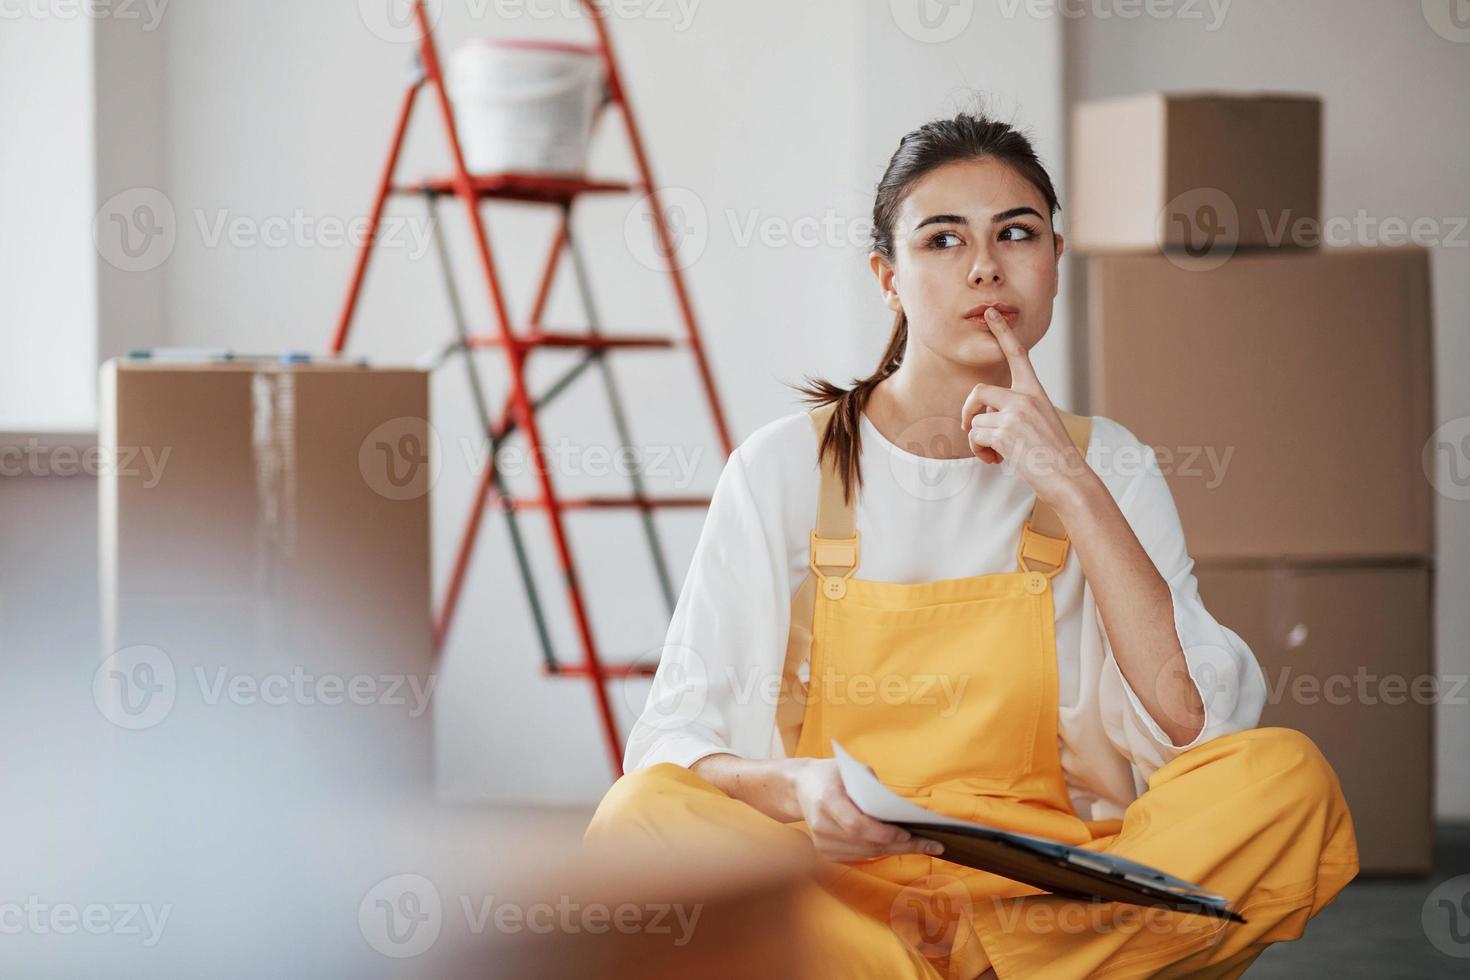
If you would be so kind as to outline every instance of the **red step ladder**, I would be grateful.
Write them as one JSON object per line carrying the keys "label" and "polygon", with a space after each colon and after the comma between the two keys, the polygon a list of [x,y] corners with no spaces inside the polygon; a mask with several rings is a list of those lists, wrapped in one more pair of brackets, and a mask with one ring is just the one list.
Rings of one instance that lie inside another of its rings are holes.
{"label": "red step ladder", "polygon": [[[651,514],[659,507],[708,507],[709,497],[651,497],[635,468],[630,496],[559,499],[546,467],[536,467],[539,496],[511,497],[495,464],[502,441],[518,430],[527,438],[532,459],[541,459],[542,438],[534,415],[591,366],[601,369],[620,445],[632,446],[620,392],[605,360],[610,351],[687,348],[694,361],[726,457],[733,446],[678,265],[673,240],[614,55],[603,15],[592,0],[580,1],[595,30],[597,43],[574,47],[600,57],[605,89],[593,126],[610,106],[620,109],[637,168],[636,183],[523,172],[472,174],[467,170],[423,0],[414,0],[411,14],[419,32],[415,74],[402,98],[385,167],[374,196],[367,235],[359,252],[330,350],[339,354],[345,349],[353,316],[387,199],[391,195],[422,195],[428,207],[457,336],[438,357],[437,364],[457,355],[465,362],[471,391],[490,450],[462,531],[455,559],[435,622],[435,650],[442,649],[464,589],[466,573],[486,507],[493,502],[503,513],[540,643],[547,676],[588,678],[592,683],[615,775],[622,775],[623,746],[607,693],[609,680],[653,674],[657,664],[607,664],[599,656],[561,516],[568,509],[637,508],[670,614],[677,599]],[[645,194],[684,328],[683,337],[602,335],[583,256],[572,233],[571,207],[582,194]],[[486,201],[528,202],[557,208],[558,222],[524,330],[512,328],[480,204]],[[580,663],[562,663],[555,654],[515,513],[528,508],[546,511],[584,658]],[[454,197],[464,204],[487,289],[495,333],[474,335],[467,325],[437,218],[441,198]],[[395,183],[395,169],[418,94],[427,86],[432,92],[450,145],[450,175],[409,183]],[[585,332],[547,329],[542,323],[559,258],[566,249],[588,323]],[[524,365],[532,352],[542,348],[581,349],[584,357],[536,399],[529,394]],[[473,358],[475,349],[499,347],[509,360],[510,391],[498,416],[492,416]]]}

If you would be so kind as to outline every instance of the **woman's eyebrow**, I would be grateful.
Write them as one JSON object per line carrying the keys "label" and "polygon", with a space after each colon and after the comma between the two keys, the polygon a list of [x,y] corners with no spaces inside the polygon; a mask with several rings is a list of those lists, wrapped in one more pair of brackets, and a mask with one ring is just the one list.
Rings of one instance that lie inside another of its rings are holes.
{"label": "woman's eyebrow", "polygon": [[[967,226],[969,221],[963,216],[951,214],[930,215],[915,226],[914,232],[930,224],[943,223]],[[1026,214],[1032,215],[1039,219],[1042,217],[1038,211],[1028,206],[1020,206],[995,214],[991,220],[993,224],[1002,222],[1011,218]]]}

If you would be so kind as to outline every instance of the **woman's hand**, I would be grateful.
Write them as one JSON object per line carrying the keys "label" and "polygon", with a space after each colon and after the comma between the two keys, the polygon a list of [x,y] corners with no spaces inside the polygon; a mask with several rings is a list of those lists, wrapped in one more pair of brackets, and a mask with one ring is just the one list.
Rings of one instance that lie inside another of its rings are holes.
{"label": "woman's hand", "polygon": [[1055,505],[1065,497],[1088,472],[1086,464],[1066,430],[1060,416],[1040,382],[1024,345],[1012,332],[1004,317],[992,308],[986,312],[986,322],[1009,361],[1012,382],[1010,388],[982,383],[975,386],[965,401],[959,422],[968,431],[971,450],[980,460],[994,464],[1008,459],[1044,503]]}
{"label": "woman's hand", "polygon": [[797,804],[819,854],[826,860],[836,862],[857,861],[889,854],[918,852],[938,855],[944,849],[938,842],[912,835],[902,828],[874,819],[861,812],[846,793],[835,759],[810,759],[799,767],[792,778],[793,790]]}

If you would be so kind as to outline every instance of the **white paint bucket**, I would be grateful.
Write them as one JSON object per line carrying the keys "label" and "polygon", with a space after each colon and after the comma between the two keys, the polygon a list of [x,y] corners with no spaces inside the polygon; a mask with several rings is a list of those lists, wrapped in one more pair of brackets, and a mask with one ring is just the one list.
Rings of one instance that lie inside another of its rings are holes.
{"label": "white paint bucket", "polygon": [[483,39],[462,44],[451,55],[446,80],[466,166],[474,175],[509,171],[580,175],[584,174],[593,118],[605,90],[599,50],[591,46],[538,41]]}

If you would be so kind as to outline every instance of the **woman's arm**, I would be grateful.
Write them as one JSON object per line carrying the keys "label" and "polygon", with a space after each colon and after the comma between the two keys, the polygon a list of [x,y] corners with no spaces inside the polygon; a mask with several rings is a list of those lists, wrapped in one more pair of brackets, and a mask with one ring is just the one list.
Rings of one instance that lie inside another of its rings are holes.
{"label": "woman's arm", "polygon": [[791,822],[804,819],[796,798],[794,787],[797,771],[808,759],[748,759],[728,753],[716,753],[704,757],[689,766],[692,771],[733,798],[746,802],[761,812],[782,822]]}
{"label": "woman's arm", "polygon": [[1067,531],[1098,606],[1098,612],[1119,668],[1145,709],[1176,745],[1187,745],[1201,733],[1205,719],[1204,707],[1176,631],[1172,593],[1103,481],[1088,467],[1075,483],[1072,493],[1060,498],[1055,509]]}
{"label": "woman's arm", "polygon": [[648,698],[629,734],[623,764],[624,772],[667,761],[693,769],[693,762],[716,752],[751,757],[763,754],[773,736],[761,725],[769,710],[761,695],[765,678],[780,675],[789,613],[789,574],[786,547],[779,526],[783,490],[780,471],[753,487],[746,473],[747,444],[742,444],[728,457],[714,489],[702,529],[672,616]]}
{"label": "woman's arm", "polygon": [[1175,628],[1172,592],[1106,486],[1072,442],[1051,399],[1039,381],[1026,348],[994,308],[986,318],[1010,366],[1011,386],[977,383],[962,406],[960,421],[969,431],[971,450],[985,462],[1011,461],[1040,498],[1052,506],[1067,530],[1093,594],[1119,669],[1141,703],[1177,747],[1189,744],[1204,731],[1205,709]]}

